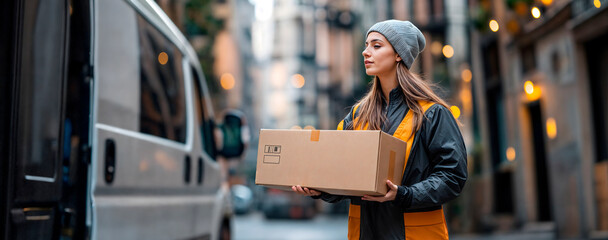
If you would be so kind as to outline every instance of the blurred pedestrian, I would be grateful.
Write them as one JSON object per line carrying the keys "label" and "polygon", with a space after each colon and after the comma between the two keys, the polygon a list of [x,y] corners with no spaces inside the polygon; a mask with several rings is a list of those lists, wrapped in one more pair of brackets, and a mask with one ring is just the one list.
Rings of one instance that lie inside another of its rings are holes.
{"label": "blurred pedestrian", "polygon": [[360,101],[353,106],[350,112],[338,125],[338,130],[381,130],[406,142],[406,160],[403,177],[399,185],[386,180],[389,190],[384,196],[368,196],[358,197],[333,195],[297,185],[292,187],[295,192],[333,203],[350,198],[348,225],[348,239],[449,239],[442,205],[458,196],[463,188],[467,178],[467,165],[466,150],[458,124],[451,113],[446,102],[433,92],[431,85],[409,70],[417,55],[424,49],[426,42],[424,36],[418,28],[408,21],[390,20],[374,24],[368,31],[363,54],[366,73],[371,76],[375,76],[370,90]]}

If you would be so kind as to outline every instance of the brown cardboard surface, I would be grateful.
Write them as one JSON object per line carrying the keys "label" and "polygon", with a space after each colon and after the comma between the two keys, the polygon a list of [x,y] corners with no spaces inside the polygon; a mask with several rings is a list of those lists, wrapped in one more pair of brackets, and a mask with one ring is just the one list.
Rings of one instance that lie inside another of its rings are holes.
{"label": "brown cardboard surface", "polygon": [[386,179],[390,179],[398,185],[402,177],[405,159],[405,142],[380,131],[295,130],[272,130],[262,129],[260,133],[257,161],[256,176],[256,184],[291,191],[290,186],[299,185],[334,194],[360,196],[367,194],[372,195],[383,195],[387,192]]}

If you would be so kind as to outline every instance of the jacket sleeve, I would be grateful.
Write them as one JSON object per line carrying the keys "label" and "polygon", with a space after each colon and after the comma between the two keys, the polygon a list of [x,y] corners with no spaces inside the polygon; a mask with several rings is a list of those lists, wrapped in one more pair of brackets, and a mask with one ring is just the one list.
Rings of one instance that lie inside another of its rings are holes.
{"label": "jacket sleeve", "polygon": [[[313,196],[312,198],[316,199],[320,199],[327,202],[331,203],[335,203],[343,200],[344,199],[349,198],[348,196],[336,195],[331,194],[323,192],[322,193],[322,194],[318,196]],[[354,108],[354,106],[351,110],[337,126],[337,130],[352,130],[352,116]]]}
{"label": "jacket sleeve", "polygon": [[310,196],[314,199],[320,199],[326,202],[331,203],[336,203],[348,198],[350,197],[346,196],[340,195],[335,195],[323,192],[318,196]]}
{"label": "jacket sleeve", "polygon": [[396,200],[401,206],[411,209],[417,209],[441,205],[455,198],[459,195],[465,184],[467,177],[467,157],[464,142],[458,126],[450,111],[441,105],[437,105],[437,107],[431,108],[427,113],[427,118],[420,131],[421,142],[427,154],[429,162],[428,169],[424,173],[430,173],[427,178],[410,186],[399,186]]}

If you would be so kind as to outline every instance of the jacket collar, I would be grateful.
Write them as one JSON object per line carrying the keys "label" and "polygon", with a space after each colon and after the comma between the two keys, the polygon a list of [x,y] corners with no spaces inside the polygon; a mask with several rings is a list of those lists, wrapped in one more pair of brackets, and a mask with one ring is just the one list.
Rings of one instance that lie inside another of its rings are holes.
{"label": "jacket collar", "polygon": [[[391,90],[389,94],[389,102],[390,106],[393,106],[402,102],[404,97],[403,92],[399,86],[397,86],[397,87]],[[386,107],[387,102],[383,94],[382,96],[383,102],[383,106]]]}

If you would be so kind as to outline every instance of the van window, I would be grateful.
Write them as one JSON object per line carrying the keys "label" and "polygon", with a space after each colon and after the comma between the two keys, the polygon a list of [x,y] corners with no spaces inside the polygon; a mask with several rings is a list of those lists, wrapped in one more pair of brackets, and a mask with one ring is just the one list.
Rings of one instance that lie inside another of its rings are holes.
{"label": "van window", "polygon": [[19,82],[19,100],[16,147],[17,157],[23,164],[25,174],[34,176],[51,178],[55,177],[56,165],[61,145],[62,107],[65,76],[65,31],[66,14],[62,4],[51,4],[45,0],[38,3],[30,2],[25,3],[23,15],[20,57]]}
{"label": "van window", "polygon": [[159,31],[139,14],[138,16],[138,33],[140,45],[140,80],[141,84],[140,125],[140,132],[184,143],[186,139],[186,119],[185,96],[182,63],[182,55],[178,48]]}
{"label": "van window", "polygon": [[207,108],[207,103],[200,84],[201,84],[200,79],[196,70],[197,69],[192,69],[192,73],[195,89],[197,120],[197,125],[200,129],[201,137],[203,146],[202,147],[205,151],[212,159],[216,160],[216,147],[214,135],[215,124],[212,117]]}

